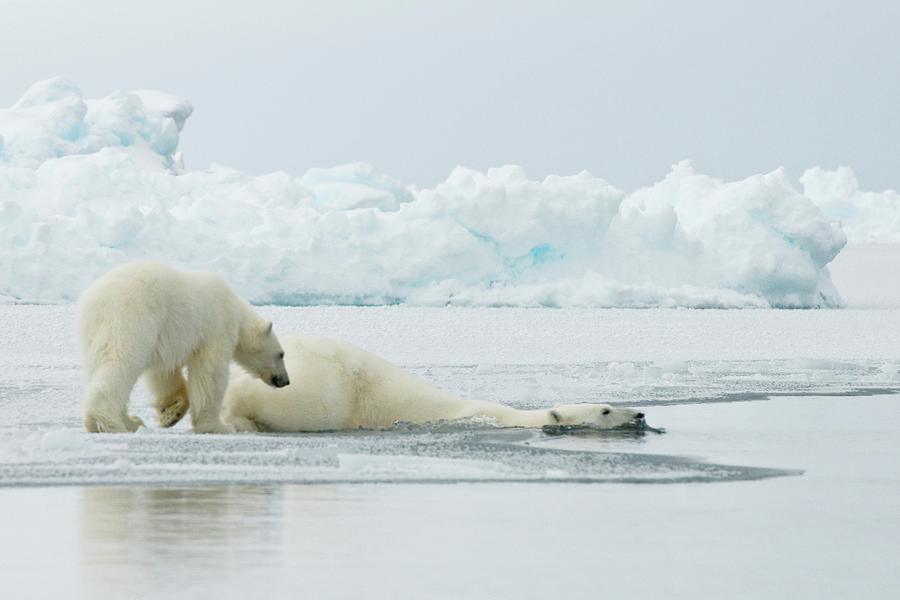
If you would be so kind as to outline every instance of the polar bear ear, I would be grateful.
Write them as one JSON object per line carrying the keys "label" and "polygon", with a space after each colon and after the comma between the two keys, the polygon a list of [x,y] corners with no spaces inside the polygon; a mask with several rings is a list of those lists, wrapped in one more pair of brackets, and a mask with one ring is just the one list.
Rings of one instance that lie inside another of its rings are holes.
{"label": "polar bear ear", "polygon": [[557,423],[561,422],[562,418],[559,412],[554,409],[553,409],[549,411],[549,414],[552,419],[553,418],[556,423]]}
{"label": "polar bear ear", "polygon": [[264,334],[265,335],[269,335],[272,333],[273,329],[273,322],[270,321],[266,327]]}

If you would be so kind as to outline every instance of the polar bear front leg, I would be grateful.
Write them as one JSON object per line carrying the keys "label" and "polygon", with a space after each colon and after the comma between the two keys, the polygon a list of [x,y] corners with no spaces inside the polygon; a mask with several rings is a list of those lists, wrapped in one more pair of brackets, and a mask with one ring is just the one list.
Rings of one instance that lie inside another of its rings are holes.
{"label": "polar bear front leg", "polygon": [[178,423],[187,413],[189,408],[188,394],[185,380],[180,368],[170,372],[157,369],[151,369],[146,374],[146,380],[155,398],[154,405],[156,409],[158,422],[163,427],[171,427]]}
{"label": "polar bear front leg", "polygon": [[193,425],[193,430],[198,433],[234,433],[236,429],[232,425],[224,423],[221,418],[221,413],[224,394],[228,384],[228,361],[209,361],[202,355],[193,357],[188,366],[187,390]]}

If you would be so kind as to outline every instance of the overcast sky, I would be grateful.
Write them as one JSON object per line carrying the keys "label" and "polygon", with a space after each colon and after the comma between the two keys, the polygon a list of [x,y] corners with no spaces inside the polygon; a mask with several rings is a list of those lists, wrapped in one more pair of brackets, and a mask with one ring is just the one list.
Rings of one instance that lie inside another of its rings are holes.
{"label": "overcast sky", "polygon": [[675,161],[691,157],[700,171],[732,179],[785,166],[795,179],[809,166],[852,165],[865,189],[900,188],[900,2],[800,1],[704,2],[619,1],[368,1],[312,0],[286,2],[4,2],[0,1],[0,106],[10,106],[32,81],[55,75],[70,77],[92,98],[120,89],[158,88],[190,98],[196,107],[181,141],[189,168],[206,168],[212,161],[255,173],[283,170],[300,175],[308,168],[363,160],[406,182],[430,185],[444,178],[457,163],[478,168],[514,163],[523,165],[533,178],[588,170],[627,190],[662,178]]}

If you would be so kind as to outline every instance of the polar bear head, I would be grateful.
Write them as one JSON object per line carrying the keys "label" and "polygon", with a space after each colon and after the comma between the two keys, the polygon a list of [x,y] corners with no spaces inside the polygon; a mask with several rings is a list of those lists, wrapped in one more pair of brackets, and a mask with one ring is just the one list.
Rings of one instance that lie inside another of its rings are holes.
{"label": "polar bear head", "polygon": [[596,426],[602,428],[613,428],[625,425],[640,425],[644,418],[644,413],[630,409],[613,407],[607,404],[573,404],[556,406],[549,413],[551,419],[557,424],[564,425],[579,425],[584,424]]}
{"label": "polar bear head", "polygon": [[279,388],[289,385],[290,381],[284,362],[284,352],[274,332],[272,323],[260,320],[241,329],[239,341],[234,356],[235,361],[253,375],[257,377],[268,385]]}

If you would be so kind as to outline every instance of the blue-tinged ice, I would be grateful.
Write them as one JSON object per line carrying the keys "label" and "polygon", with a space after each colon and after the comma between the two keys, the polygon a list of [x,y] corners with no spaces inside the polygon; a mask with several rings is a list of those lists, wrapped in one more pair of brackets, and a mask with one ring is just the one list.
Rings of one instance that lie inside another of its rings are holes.
{"label": "blue-tinged ice", "polygon": [[[866,196],[857,190],[851,172],[808,171],[802,179],[805,195],[798,191],[782,169],[730,183],[698,173],[688,161],[676,164],[665,179],[629,194],[589,172],[531,180],[520,166],[506,166],[482,172],[457,166],[445,181],[431,188],[407,186],[363,163],[310,170],[299,178],[281,172],[256,177],[218,165],[203,171],[184,171],[178,137],[193,109],[189,101],[158,91],[115,92],[102,99],[85,99],[74,83],[58,78],[35,83],[13,107],[0,113],[0,297],[8,301],[72,301],[96,277],[117,264],[136,259],[155,259],[186,267],[218,271],[255,303],[306,304],[381,304],[513,306],[563,306],[816,307],[842,304],[826,267],[846,243],[845,232],[834,216],[855,215],[846,205],[859,197],[885,211],[900,203],[894,196]],[[856,237],[877,229],[872,219],[852,217],[848,230]]]}

